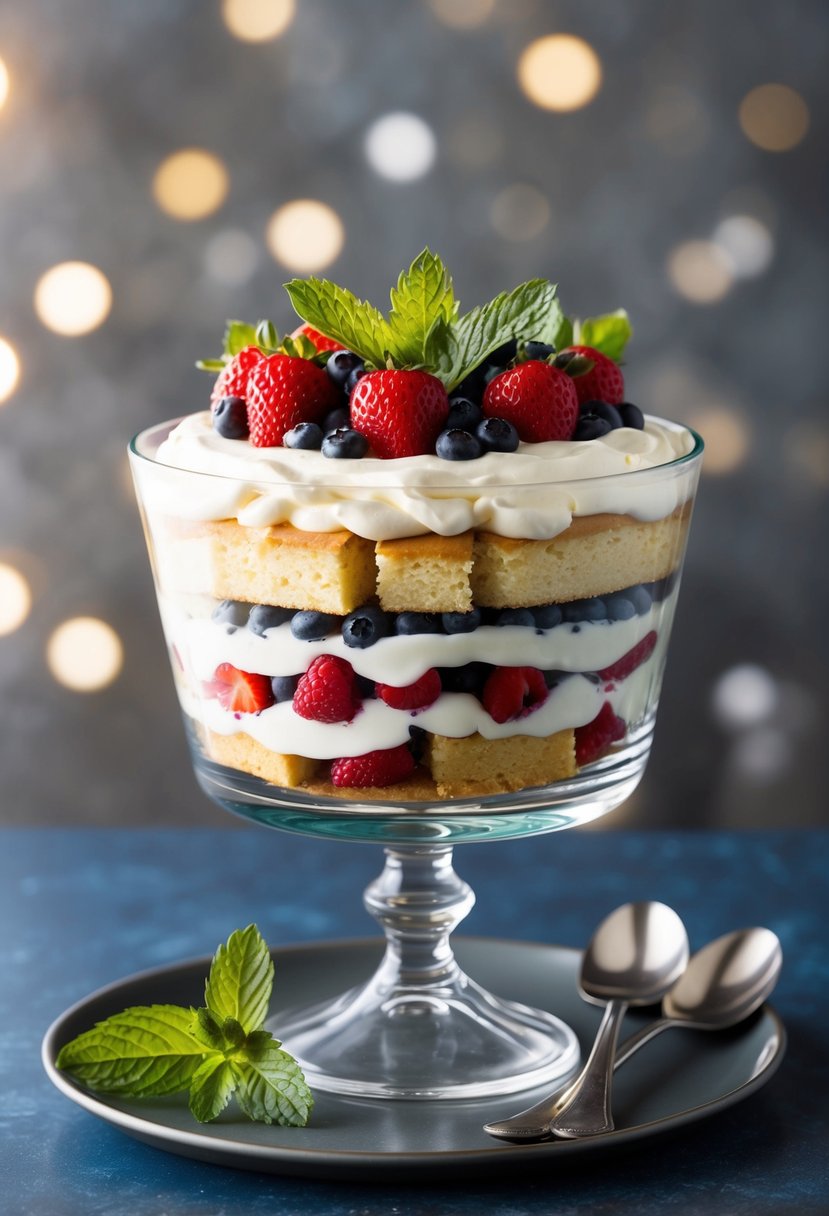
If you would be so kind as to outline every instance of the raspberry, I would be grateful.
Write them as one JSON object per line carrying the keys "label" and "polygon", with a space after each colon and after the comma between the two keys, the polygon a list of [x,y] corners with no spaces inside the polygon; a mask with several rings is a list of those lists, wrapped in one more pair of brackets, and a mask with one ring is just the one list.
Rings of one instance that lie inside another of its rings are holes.
{"label": "raspberry", "polygon": [[348,722],[352,720],[361,707],[355,676],[351,665],[345,660],[332,655],[321,655],[314,660],[299,680],[292,701],[294,712],[307,719],[328,723]]}
{"label": "raspberry", "polygon": [[542,671],[533,667],[500,667],[495,669],[487,679],[483,689],[482,698],[483,705],[495,722],[502,723],[524,717],[539,707],[547,699],[548,691]]}
{"label": "raspberry", "polygon": [[408,745],[402,744],[390,749],[376,750],[357,757],[344,757],[333,761],[331,767],[331,780],[334,786],[362,788],[386,786],[401,781],[411,774],[415,767],[415,762]]}
{"label": "raspberry", "polygon": [[558,368],[542,361],[530,360],[495,376],[488,384],[483,396],[483,412],[488,417],[496,417],[507,421],[515,427],[521,440],[525,442],[561,441],[572,439],[578,419],[578,397],[574,379]]}
{"label": "raspberry", "polygon": [[249,377],[252,370],[265,357],[257,346],[248,346],[232,358],[218,375],[211,392],[211,407],[214,411],[221,400],[227,397],[235,397],[246,401]]}
{"label": "raspberry", "polygon": [[216,668],[211,683],[205,687],[209,695],[215,696],[223,707],[236,713],[257,713],[273,704],[274,700],[270,677],[241,670],[226,661]]}
{"label": "raspberry", "polygon": [[657,632],[652,630],[629,651],[614,663],[597,673],[601,679],[617,681],[622,680],[628,676],[650,657],[654,650],[657,640]]}
{"label": "raspberry", "polygon": [[605,702],[597,715],[589,724],[575,729],[575,748],[577,765],[582,766],[595,761],[608,750],[611,745],[624,737],[626,726],[624,720],[617,716],[609,702]]}
{"label": "raspberry", "polygon": [[339,395],[334,385],[324,371],[309,360],[281,354],[274,354],[260,361],[251,372],[247,386],[248,420],[251,444],[258,447],[269,447],[281,445],[285,433],[302,422],[318,422],[338,403]]}
{"label": "raspberry", "polygon": [[418,680],[407,686],[394,686],[380,683],[376,684],[377,696],[393,709],[413,710],[426,708],[436,701],[441,691],[441,679],[436,669],[432,668],[427,670]]}
{"label": "raspberry", "polygon": [[577,354],[585,356],[593,361],[594,365],[590,370],[572,378],[576,389],[579,403],[595,400],[618,406],[624,401],[624,378],[619,366],[609,357],[589,346],[578,345],[566,349],[561,355]]}
{"label": "raspberry", "polygon": [[376,455],[384,459],[421,455],[434,451],[434,445],[448,415],[449,401],[444,385],[434,376],[422,371],[404,370],[382,370],[368,373],[360,377],[351,393],[349,405],[352,426],[368,439]]}

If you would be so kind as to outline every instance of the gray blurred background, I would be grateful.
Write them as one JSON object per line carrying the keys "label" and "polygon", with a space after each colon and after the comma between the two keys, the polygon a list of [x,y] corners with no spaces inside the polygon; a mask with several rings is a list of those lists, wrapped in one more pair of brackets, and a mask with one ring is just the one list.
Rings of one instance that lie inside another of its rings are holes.
{"label": "gray blurred background", "polygon": [[556,279],[566,310],[583,315],[625,306],[636,328],[626,370],[629,400],[699,427],[709,443],[651,764],[639,793],[600,826],[808,825],[827,819],[827,497],[829,493],[827,169],[828,6],[820,0],[655,3],[642,0],[144,0],[8,0],[0,9],[0,233],[0,638],[2,823],[234,824],[198,791],[190,769],[124,456],[130,434],[162,418],[206,407],[210,383],[193,361],[219,352],[224,319],[271,317],[283,331],[294,323],[280,284],[295,273],[321,272],[382,303],[397,272],[427,243],[448,261],[465,307],[533,275]]}

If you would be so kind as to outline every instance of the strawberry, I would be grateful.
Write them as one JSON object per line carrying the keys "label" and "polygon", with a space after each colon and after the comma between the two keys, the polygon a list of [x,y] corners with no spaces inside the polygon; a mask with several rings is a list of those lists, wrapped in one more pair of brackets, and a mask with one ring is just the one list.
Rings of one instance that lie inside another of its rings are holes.
{"label": "strawberry", "polygon": [[375,684],[377,696],[389,706],[395,709],[415,710],[426,708],[436,701],[441,691],[441,679],[436,669],[430,668],[415,682],[407,686],[395,686],[379,683]]}
{"label": "strawberry", "polygon": [[351,425],[368,439],[376,455],[382,458],[391,458],[421,455],[434,451],[435,442],[448,414],[449,404],[447,393],[442,383],[428,372],[409,370],[381,370],[368,373],[359,379],[350,396]]}
{"label": "strawberry", "polygon": [[290,337],[295,338],[303,336],[309,339],[314,345],[318,352],[337,351],[344,349],[342,343],[335,340],[324,335],[306,323],[299,326],[291,333]]}
{"label": "strawberry", "polygon": [[482,704],[495,722],[502,723],[524,717],[543,704],[549,693],[542,672],[534,667],[498,667],[491,674],[483,687]]}
{"label": "strawberry", "polygon": [[594,366],[588,371],[573,377],[579,403],[596,400],[617,406],[624,401],[624,379],[620,368],[612,359],[595,349],[588,346],[576,345],[561,352],[563,356],[582,355],[593,361]]}
{"label": "strawberry", "polygon": [[497,375],[490,381],[484,393],[482,406],[485,416],[502,418],[514,425],[522,442],[537,442],[572,439],[578,419],[578,397],[573,379],[560,369],[540,360],[529,360]]}
{"label": "strawberry", "polygon": [[250,442],[257,447],[280,446],[285,433],[301,422],[317,422],[339,404],[339,394],[326,373],[309,360],[277,353],[262,359],[251,371],[247,386],[248,420],[250,431]]}
{"label": "strawberry", "polygon": [[643,638],[629,651],[613,664],[598,672],[599,677],[604,680],[617,681],[623,680],[650,657],[655,648],[657,640],[657,631],[651,631]]}
{"label": "strawberry", "polygon": [[575,729],[575,747],[577,765],[583,766],[596,760],[609,749],[611,745],[624,737],[626,726],[624,720],[617,716],[609,702],[605,702],[597,715],[589,724]]}
{"label": "strawberry", "polygon": [[274,698],[270,678],[264,675],[246,672],[226,662],[219,665],[214,672],[213,679],[208,688],[211,694],[216,696],[222,706],[235,713],[257,713],[273,704]]}
{"label": "strawberry", "polygon": [[263,358],[262,350],[252,345],[243,349],[231,359],[217,377],[211,392],[211,408],[215,409],[221,399],[225,397],[235,397],[246,399],[250,373]]}
{"label": "strawberry", "polygon": [[411,774],[415,767],[415,762],[408,745],[402,744],[394,748],[377,750],[356,757],[344,757],[333,761],[331,767],[331,781],[335,786],[363,788],[368,787],[381,787],[401,781]]}
{"label": "strawberry", "polygon": [[353,669],[347,661],[336,656],[324,654],[316,658],[300,678],[292,702],[294,712],[307,719],[327,723],[350,722],[361,707],[361,703]]}

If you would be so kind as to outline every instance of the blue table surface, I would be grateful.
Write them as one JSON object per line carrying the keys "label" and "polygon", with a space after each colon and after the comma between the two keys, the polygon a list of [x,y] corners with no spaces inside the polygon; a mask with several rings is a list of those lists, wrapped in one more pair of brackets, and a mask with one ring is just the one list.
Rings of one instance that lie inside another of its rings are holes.
{"label": "blue table surface", "polygon": [[574,1157],[566,1169],[508,1174],[501,1180],[373,1185],[247,1173],[178,1157],[136,1142],[68,1101],[50,1085],[38,1062],[41,1037],[52,1019],[93,989],[138,970],[210,953],[235,928],[256,920],[271,945],[377,934],[359,895],[380,868],[380,849],[249,830],[5,830],[0,832],[0,1209],[12,1216],[110,1216],[183,1213],[264,1214],[496,1213],[503,1216],[576,1212],[780,1214],[829,1211],[829,1047],[825,1022],[829,1005],[829,832],[688,833],[574,832],[457,850],[456,867],[477,892],[478,903],[460,932],[582,946],[599,919],[619,903],[640,898],[662,899],[684,918],[694,948],[736,926],[765,923],[784,942],[785,968],[773,1001],[789,1032],[789,1051],[777,1076],[747,1101],[674,1133],[641,1141],[625,1152]]}

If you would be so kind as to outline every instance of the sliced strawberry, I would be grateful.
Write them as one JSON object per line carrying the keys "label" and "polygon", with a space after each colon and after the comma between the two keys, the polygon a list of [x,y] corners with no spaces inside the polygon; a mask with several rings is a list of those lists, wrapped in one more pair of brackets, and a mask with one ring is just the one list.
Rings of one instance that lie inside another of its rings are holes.
{"label": "sliced strawberry", "polygon": [[215,696],[223,707],[235,713],[257,713],[273,704],[275,699],[273,693],[270,678],[264,675],[246,672],[225,661],[216,668],[211,683],[205,687],[210,695]]}
{"label": "sliced strawberry", "polygon": [[560,369],[540,360],[529,360],[494,377],[489,383],[484,393],[482,406],[485,416],[505,419],[515,427],[521,440],[525,442],[561,441],[571,439],[578,420],[578,399],[574,380]]}
{"label": "sliced strawberry", "polygon": [[579,403],[594,400],[616,405],[624,402],[624,377],[618,365],[609,357],[589,346],[575,345],[561,352],[562,355],[583,355],[593,361],[593,367],[588,371],[573,377]]}
{"label": "sliced strawberry", "polygon": [[488,678],[483,688],[482,703],[495,722],[502,723],[524,717],[542,705],[549,695],[542,671],[533,667],[499,667],[494,670]]}
{"label": "sliced strawberry", "polygon": [[657,631],[651,631],[643,638],[629,651],[614,663],[597,673],[601,679],[617,681],[623,680],[650,657],[655,648],[657,640]]}
{"label": "sliced strawberry", "polygon": [[221,399],[227,397],[236,397],[246,400],[250,373],[264,358],[261,350],[255,346],[247,346],[232,358],[218,375],[211,392],[211,408],[215,409]]}
{"label": "sliced strawberry", "polygon": [[337,351],[343,349],[342,343],[328,337],[306,323],[304,323],[293,330],[290,336],[294,338],[301,336],[308,338],[314,345],[318,352]]}
{"label": "sliced strawberry", "polygon": [[403,780],[412,773],[415,767],[415,762],[408,745],[402,744],[394,748],[377,750],[355,757],[344,757],[333,761],[331,767],[331,781],[335,786],[356,788],[379,787],[390,785]]}
{"label": "sliced strawberry", "polygon": [[615,714],[610,702],[605,702],[596,717],[589,723],[575,730],[575,748],[577,765],[582,766],[588,764],[602,756],[612,745],[624,737],[626,726],[625,721]]}
{"label": "sliced strawberry", "polygon": [[350,664],[345,660],[333,655],[321,655],[314,660],[299,680],[293,698],[293,711],[306,719],[328,723],[348,722],[352,720],[361,707],[361,701],[354,672]]}
{"label": "sliced strawberry", "polygon": [[426,708],[436,701],[441,691],[441,679],[437,670],[431,667],[418,680],[407,686],[395,686],[379,683],[375,684],[377,696],[389,706],[395,709],[414,710]]}
{"label": "sliced strawberry", "polygon": [[359,379],[350,396],[351,425],[368,439],[376,455],[384,459],[421,455],[434,451],[435,441],[445,422],[449,408],[448,396],[442,382],[427,372],[408,370],[382,370],[368,373]]}
{"label": "sliced strawberry", "polygon": [[257,447],[279,446],[286,432],[302,422],[317,422],[340,402],[339,394],[325,371],[306,359],[280,354],[274,354],[261,360],[251,371],[247,387],[248,421],[250,432],[250,442]]}

